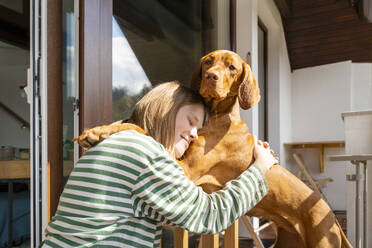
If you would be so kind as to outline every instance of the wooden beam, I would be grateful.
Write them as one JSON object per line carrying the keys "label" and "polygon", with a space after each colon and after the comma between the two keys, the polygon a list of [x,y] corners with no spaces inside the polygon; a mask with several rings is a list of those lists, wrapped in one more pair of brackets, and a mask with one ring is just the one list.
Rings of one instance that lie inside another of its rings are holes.
{"label": "wooden beam", "polygon": [[360,21],[354,10],[350,8],[346,9],[328,12],[327,14],[316,14],[312,16],[301,17],[297,18],[287,18],[285,24],[285,28],[287,32],[291,32],[319,27],[332,25],[333,24],[341,24],[346,23],[352,21]]}
{"label": "wooden beam", "polygon": [[231,226],[226,229],[224,237],[224,248],[238,248],[239,246],[239,227],[238,229],[239,223],[237,219]]}
{"label": "wooden beam", "polygon": [[345,141],[320,141],[316,142],[316,141],[314,142],[294,142],[284,143],[284,146],[294,149],[303,148],[316,148],[320,145],[322,145],[325,147],[344,147],[345,145]]}
{"label": "wooden beam", "polygon": [[304,68],[317,66],[330,64],[332,63],[336,63],[344,61],[351,60],[343,56],[339,56],[335,57],[321,58],[314,59],[307,61],[301,61],[301,62],[294,60],[296,59],[292,59],[293,61],[291,64],[291,69],[293,70],[300,69]]}
{"label": "wooden beam", "polygon": [[300,9],[297,6],[292,12],[292,17],[296,18],[298,17],[302,17],[311,16],[317,14],[323,14],[327,15],[328,12],[331,11],[339,10],[350,7],[349,3],[346,1],[336,1],[336,2],[321,6],[314,6],[306,8]]}
{"label": "wooden beam", "polygon": [[29,29],[29,20],[27,19],[28,13],[19,13],[11,9],[9,9],[1,5],[0,6],[0,21],[8,23],[8,25],[10,25],[18,28],[25,29],[25,30]]}
{"label": "wooden beam", "polygon": [[1,21],[0,22],[0,41],[2,41],[23,49],[28,50],[30,49],[29,44],[30,44],[29,39],[30,39],[29,34],[29,29],[22,29],[17,27],[9,26],[9,24],[5,22]]}
{"label": "wooden beam", "polygon": [[112,122],[112,12],[112,0],[80,0],[81,17],[80,28],[80,100],[81,104],[80,109],[80,133],[83,129],[93,127],[98,125],[107,124]]}
{"label": "wooden beam", "polygon": [[348,1],[339,1],[319,0],[313,1],[301,0],[291,1],[292,15],[283,21],[285,32],[289,58],[292,70],[350,60],[354,62],[372,62],[372,38],[372,24],[366,22],[360,18],[354,8],[350,5]]}
{"label": "wooden beam", "polygon": [[188,231],[182,228],[178,227],[174,227],[174,247],[177,248],[188,248]]}
{"label": "wooden beam", "polygon": [[256,246],[256,247],[260,248],[264,248],[263,244],[258,236],[254,230],[254,229],[251,222],[247,216],[245,215],[240,218],[242,219],[252,238]]}
{"label": "wooden beam", "polygon": [[280,13],[283,18],[287,18],[287,17],[291,16],[292,12],[291,14],[291,9],[290,5],[289,5],[287,0],[274,0],[274,1],[278,8]]}
{"label": "wooden beam", "polygon": [[47,74],[46,78],[47,86],[47,119],[48,153],[48,185],[48,215],[49,221],[53,215],[54,216],[58,205],[59,199],[63,189],[63,142],[62,129],[63,124],[62,89],[62,0],[47,0],[48,11],[47,12],[47,51],[46,55],[47,65]]}
{"label": "wooden beam", "polygon": [[[30,177],[30,160],[4,160],[0,161],[0,179],[29,179]],[[63,175],[68,177],[74,167],[74,165],[72,161],[63,161]]]}
{"label": "wooden beam", "polygon": [[357,59],[359,54],[364,53],[365,55],[370,54],[368,50],[371,48],[361,47],[357,45],[355,46],[349,45],[351,46],[345,46],[339,49],[334,50],[330,48],[330,49],[315,51],[304,52],[303,54],[298,54],[297,56],[289,55],[292,57],[293,61],[291,65],[293,69],[304,68],[304,67],[320,65],[328,64],[333,63],[350,60],[353,61]]}
{"label": "wooden beam", "polygon": [[[361,50],[367,51],[371,48],[372,44],[372,33],[370,38],[365,38],[362,40],[357,37],[352,37],[348,40],[339,41],[335,40],[329,41],[328,43],[324,43],[316,45],[298,48],[292,48],[290,51],[290,56],[293,56],[294,58],[303,59],[307,60],[309,55],[316,59],[321,56],[325,56],[329,57],[332,55],[336,55],[340,54],[347,58],[352,58],[355,53]],[[362,34],[358,37],[366,36]],[[303,56],[307,54],[307,57]]]}
{"label": "wooden beam", "polygon": [[24,119],[22,117],[12,110],[7,106],[0,101],[0,108],[4,109],[7,113],[17,120],[21,123],[23,127],[25,127],[29,129],[30,128],[30,124]]}
{"label": "wooden beam", "polygon": [[[318,150],[318,154],[319,166],[320,173],[324,173],[324,148],[335,147],[345,147],[345,142],[343,141],[325,141],[321,142],[305,142],[285,143],[284,146],[285,146],[292,149],[297,149],[314,148]],[[296,160],[299,158],[299,155],[295,154],[293,155],[297,162],[300,163]]]}
{"label": "wooden beam", "polygon": [[314,181],[312,177],[308,171],[303,159],[301,155],[299,154],[294,153],[293,156],[294,158],[301,170],[304,174],[307,180],[310,184],[312,189],[320,195],[322,195],[322,194]]}
{"label": "wooden beam", "polygon": [[288,45],[291,50],[297,48],[305,47],[310,46],[315,46],[332,42],[342,42],[352,40],[361,40],[365,39],[368,34],[372,37],[372,24],[359,24],[361,25],[354,24],[349,25],[338,25],[333,30],[329,29],[319,30],[319,32],[315,32],[314,30],[306,30],[306,32],[297,33],[293,32],[288,33]]}
{"label": "wooden beam", "polygon": [[204,248],[218,248],[219,246],[219,234],[204,234],[206,235],[202,235],[201,240],[201,247]]}
{"label": "wooden beam", "polygon": [[302,10],[312,8],[317,8],[330,5],[332,3],[344,1],[342,2],[347,2],[350,0],[293,0],[291,1],[292,5],[292,8],[296,10]]}
{"label": "wooden beam", "polygon": [[160,25],[157,20],[150,15],[145,12],[138,10],[139,6],[134,2],[130,0],[122,0],[118,1],[113,1],[113,13],[118,19],[121,25],[122,25],[146,40],[150,41],[154,39],[153,37],[160,39],[165,39],[165,35],[162,30]]}

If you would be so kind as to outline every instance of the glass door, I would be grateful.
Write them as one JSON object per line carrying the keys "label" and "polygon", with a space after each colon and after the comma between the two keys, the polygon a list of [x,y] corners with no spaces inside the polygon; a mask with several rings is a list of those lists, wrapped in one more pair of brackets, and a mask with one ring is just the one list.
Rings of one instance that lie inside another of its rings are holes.
{"label": "glass door", "polygon": [[30,100],[27,96],[25,91],[27,84],[27,69],[30,65],[29,60],[30,55],[29,30],[29,1],[15,0],[13,1],[0,1],[0,118],[1,122],[0,135],[0,247],[10,247],[22,244],[26,247],[30,245],[30,128]]}

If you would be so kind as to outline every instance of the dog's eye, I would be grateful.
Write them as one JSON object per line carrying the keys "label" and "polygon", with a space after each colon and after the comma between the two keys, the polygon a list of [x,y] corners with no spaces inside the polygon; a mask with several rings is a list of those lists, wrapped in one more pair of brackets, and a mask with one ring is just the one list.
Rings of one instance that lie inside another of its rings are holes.
{"label": "dog's eye", "polygon": [[230,65],[229,68],[231,70],[235,70],[236,69],[234,65]]}
{"label": "dog's eye", "polygon": [[206,60],[205,63],[207,65],[208,65],[212,64],[212,60],[208,59],[210,60]]}

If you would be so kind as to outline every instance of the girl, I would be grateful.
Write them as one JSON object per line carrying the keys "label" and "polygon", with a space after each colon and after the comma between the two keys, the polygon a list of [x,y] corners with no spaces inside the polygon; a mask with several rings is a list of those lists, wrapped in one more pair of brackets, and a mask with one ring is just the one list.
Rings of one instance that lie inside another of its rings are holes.
{"label": "girl", "polygon": [[136,105],[131,121],[139,126],[151,136],[146,136],[135,130],[125,130],[112,135],[86,152],[76,164],[62,193],[56,214],[46,228],[46,238],[40,247],[158,247],[160,243],[162,224],[166,223],[184,228],[195,233],[219,233],[252,208],[267,194],[268,188],[264,175],[269,168],[277,162],[267,145],[256,141],[255,152],[255,163],[238,178],[227,183],[224,189],[208,195],[187,178],[175,159],[182,157],[192,141],[198,138],[197,130],[202,127],[206,117],[206,111],[202,98],[191,90],[175,82],[170,82],[159,85],[146,94]]}

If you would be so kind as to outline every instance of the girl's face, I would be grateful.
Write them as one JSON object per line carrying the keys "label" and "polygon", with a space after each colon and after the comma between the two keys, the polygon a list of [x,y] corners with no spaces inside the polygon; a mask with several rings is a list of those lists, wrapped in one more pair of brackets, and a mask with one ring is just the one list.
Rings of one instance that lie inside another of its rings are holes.
{"label": "girl's face", "polygon": [[190,143],[198,138],[198,129],[202,128],[205,112],[203,104],[189,104],[181,107],[178,112],[176,116],[175,125],[175,136],[174,140],[175,144],[175,154],[176,158],[181,158],[190,145]]}

